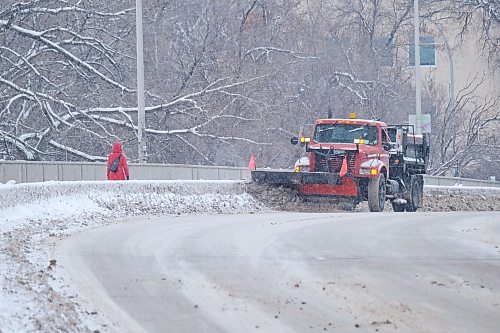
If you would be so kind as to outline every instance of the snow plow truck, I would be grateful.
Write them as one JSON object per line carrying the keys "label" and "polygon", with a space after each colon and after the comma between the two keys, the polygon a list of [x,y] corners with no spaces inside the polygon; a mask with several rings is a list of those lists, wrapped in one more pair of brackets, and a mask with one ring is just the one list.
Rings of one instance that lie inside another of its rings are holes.
{"label": "snow plow truck", "polygon": [[288,187],[297,190],[299,195],[307,197],[328,197],[351,203],[353,207],[361,201],[368,201],[369,211],[376,212],[383,211],[387,200],[391,202],[394,212],[415,212],[422,205],[424,177],[429,154],[429,142],[426,134],[416,135],[412,125],[388,125],[382,121],[374,120],[356,119],[355,114],[348,119],[320,119],[315,122],[313,135],[309,137],[301,136],[292,138],[290,143],[303,145],[307,153],[307,159],[301,158],[294,171],[255,170],[251,172],[252,181],[259,184]]}

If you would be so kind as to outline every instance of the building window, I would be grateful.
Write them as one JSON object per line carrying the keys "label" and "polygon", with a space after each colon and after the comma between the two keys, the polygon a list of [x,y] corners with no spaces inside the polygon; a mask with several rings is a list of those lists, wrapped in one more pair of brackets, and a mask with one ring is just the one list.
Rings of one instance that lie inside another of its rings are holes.
{"label": "building window", "polygon": [[[436,54],[434,36],[420,36],[420,66],[436,66]],[[410,45],[409,54],[409,60],[410,66],[415,66],[415,46],[412,40]]]}

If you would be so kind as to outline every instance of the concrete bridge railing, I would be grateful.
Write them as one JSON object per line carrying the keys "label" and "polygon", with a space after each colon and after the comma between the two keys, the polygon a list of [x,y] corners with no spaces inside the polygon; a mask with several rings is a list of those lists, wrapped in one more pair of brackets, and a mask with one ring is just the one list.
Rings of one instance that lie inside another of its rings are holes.
{"label": "concrete bridge railing", "polygon": [[[106,180],[106,164],[101,162],[56,162],[34,161],[0,161],[0,183],[5,183],[13,179],[16,183],[23,183],[53,181],[76,181],[83,180],[87,181]],[[200,166],[165,164],[143,164],[129,163],[131,179],[142,180],[250,180],[250,171],[245,167]],[[472,179],[447,177],[425,176],[425,185],[451,186],[500,187],[500,182]]]}

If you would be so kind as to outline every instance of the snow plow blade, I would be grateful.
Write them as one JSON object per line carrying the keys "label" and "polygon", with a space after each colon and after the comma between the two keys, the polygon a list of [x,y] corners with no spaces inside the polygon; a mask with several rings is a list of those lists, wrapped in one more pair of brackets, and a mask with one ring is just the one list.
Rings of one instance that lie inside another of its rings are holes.
{"label": "snow plow blade", "polygon": [[338,174],[318,172],[304,172],[282,171],[264,171],[260,170],[258,171],[252,171],[251,174],[252,181],[260,184],[275,185],[279,185],[289,187],[297,187],[301,185],[308,184],[341,185],[341,178]]}
{"label": "snow plow blade", "polygon": [[338,174],[319,172],[304,172],[282,171],[264,171],[260,170],[251,172],[252,181],[258,184],[277,186],[281,186],[296,189],[300,194],[308,196],[348,197],[355,198],[359,195],[356,181],[350,177],[346,176],[342,177]]}

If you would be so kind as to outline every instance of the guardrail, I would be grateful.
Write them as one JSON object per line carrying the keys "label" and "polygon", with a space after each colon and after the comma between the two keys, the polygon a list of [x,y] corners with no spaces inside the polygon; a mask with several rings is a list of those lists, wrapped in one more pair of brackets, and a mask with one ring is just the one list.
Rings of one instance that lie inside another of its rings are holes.
{"label": "guardrail", "polygon": [[[57,162],[35,161],[0,161],[0,184],[13,180],[18,183],[23,183],[53,181],[72,181],[83,180],[87,181],[106,180],[106,163],[98,162]],[[244,180],[250,178],[250,173],[246,168],[228,167],[204,166],[177,165],[157,164],[145,164],[129,163],[130,178],[138,180]]]}
{"label": "guardrail", "polygon": [[500,182],[494,181],[482,180],[463,178],[450,177],[446,177],[430,176],[426,175],[424,178],[424,185],[447,186],[455,186],[480,187],[500,187]]}
{"label": "guardrail", "polygon": [[[23,183],[53,181],[76,181],[83,180],[87,181],[106,180],[106,163],[98,162],[71,162],[25,161],[0,161],[0,184],[12,180],[18,183]],[[129,163],[131,179],[142,180],[250,180],[250,171],[242,167],[200,166],[165,164],[145,164]],[[447,177],[425,176],[425,185],[448,186],[453,186],[500,187],[500,182],[471,179]]]}

